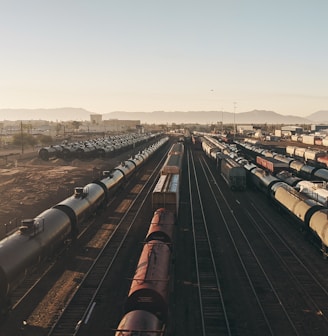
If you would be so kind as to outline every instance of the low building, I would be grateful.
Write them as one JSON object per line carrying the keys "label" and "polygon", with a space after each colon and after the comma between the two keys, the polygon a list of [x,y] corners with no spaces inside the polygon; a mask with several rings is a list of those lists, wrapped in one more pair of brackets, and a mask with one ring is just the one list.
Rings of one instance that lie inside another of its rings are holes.
{"label": "low building", "polygon": [[281,127],[281,132],[282,136],[289,136],[297,134],[301,134],[303,132],[303,128],[298,126],[294,126],[290,125],[291,126],[285,126]]}
{"label": "low building", "polygon": [[106,129],[107,131],[116,132],[123,132],[129,130],[136,130],[139,126],[140,128],[140,120],[124,120],[114,119],[110,119],[108,120],[104,120],[103,119],[102,124]]}
{"label": "low building", "polygon": [[253,132],[254,132],[254,129],[253,125],[237,125],[237,132],[240,134],[247,134]]}
{"label": "low building", "polygon": [[97,125],[101,124],[102,120],[102,114],[91,114],[90,116],[90,120],[91,124],[95,124]]}
{"label": "low building", "polygon": [[318,132],[323,130],[327,130],[328,129],[328,125],[320,125],[312,124],[311,127],[311,132]]}

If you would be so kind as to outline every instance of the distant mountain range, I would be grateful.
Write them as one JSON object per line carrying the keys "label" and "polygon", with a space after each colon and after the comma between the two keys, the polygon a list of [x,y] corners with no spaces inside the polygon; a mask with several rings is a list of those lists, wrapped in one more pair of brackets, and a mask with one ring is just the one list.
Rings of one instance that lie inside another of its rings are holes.
{"label": "distant mountain range", "polygon": [[[328,111],[319,111],[310,115],[305,118],[296,116],[285,116],[272,111],[260,110],[254,110],[247,112],[236,113],[217,111],[195,111],[183,112],[179,111],[171,112],[160,111],[148,112],[127,112],[119,111],[103,114],[103,120],[113,119],[130,120],[139,120],[143,123],[154,124],[165,124],[169,123],[182,124],[190,123],[207,124],[221,122],[225,124],[229,123],[244,124],[261,124],[265,123],[270,124],[301,124],[324,123],[328,123]],[[0,109],[0,121],[7,120],[13,121],[18,120],[38,120],[61,121],[89,121],[92,113],[82,108],[57,108],[55,109]]]}

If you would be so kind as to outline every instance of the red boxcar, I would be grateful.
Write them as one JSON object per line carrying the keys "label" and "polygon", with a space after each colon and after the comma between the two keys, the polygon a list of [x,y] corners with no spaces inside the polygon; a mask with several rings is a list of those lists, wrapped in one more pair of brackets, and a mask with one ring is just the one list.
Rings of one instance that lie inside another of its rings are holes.
{"label": "red boxcar", "polygon": [[274,174],[284,170],[288,170],[289,169],[289,165],[287,163],[279,161],[273,158],[267,157],[261,157],[257,156],[256,159],[256,163],[260,165],[260,166]]}

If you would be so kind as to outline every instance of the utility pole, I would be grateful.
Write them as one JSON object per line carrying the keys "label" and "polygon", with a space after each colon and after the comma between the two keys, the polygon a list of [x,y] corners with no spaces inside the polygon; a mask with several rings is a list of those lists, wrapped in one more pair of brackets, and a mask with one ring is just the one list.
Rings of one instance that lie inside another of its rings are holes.
{"label": "utility pole", "polygon": [[24,143],[23,139],[24,141],[23,137],[24,139],[23,134],[23,124],[21,120],[21,125],[20,129],[21,133],[21,153],[24,154]]}
{"label": "utility pole", "polygon": [[236,126],[235,118],[236,106],[237,108],[236,104],[238,103],[235,102],[233,103],[234,107],[234,139],[236,135]]}

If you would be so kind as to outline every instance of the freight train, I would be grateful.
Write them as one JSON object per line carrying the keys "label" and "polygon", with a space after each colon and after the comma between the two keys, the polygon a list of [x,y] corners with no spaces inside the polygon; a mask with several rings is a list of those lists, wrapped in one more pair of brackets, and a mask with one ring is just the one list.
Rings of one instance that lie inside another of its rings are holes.
{"label": "freight train", "polygon": [[289,156],[298,158],[305,162],[313,164],[316,166],[320,167],[328,168],[328,155],[327,151],[302,147],[292,146],[287,146],[286,148],[286,152]]}
{"label": "freight train", "polygon": [[108,203],[111,196],[156,150],[167,142],[167,137],[160,140],[140,153],[129,159],[110,171],[104,172],[104,177],[100,180],[92,182],[81,188],[76,188],[74,194],[61,202],[44,211],[33,219],[23,220],[22,225],[17,231],[0,241],[0,310],[3,316],[10,306],[10,296],[13,291],[24,279],[29,274],[39,265],[41,261],[52,255],[57,248],[66,241],[75,237],[79,231],[82,222],[89,216]]}
{"label": "freight train", "polygon": [[154,210],[154,214],[146,236],[144,240],[144,245],[131,285],[124,308],[124,316],[120,322],[116,330],[116,336],[147,335],[164,335],[166,323],[167,323],[169,310],[169,282],[175,230],[175,224],[178,212],[179,204],[179,192],[184,154],[184,144],[180,142],[172,145],[161,171],[158,181],[152,193],[152,205]]}
{"label": "freight train", "polygon": [[[246,156],[252,160],[257,161],[262,165],[262,167],[268,170],[272,173],[274,173],[282,169],[291,171],[292,172],[301,178],[315,181],[319,180],[328,182],[328,169],[321,167],[323,166],[309,164],[303,161],[298,160],[296,157],[290,157],[280,154],[274,152],[270,152],[264,149],[254,146],[250,146],[244,143],[238,142],[238,147],[244,152]],[[279,161],[284,163],[285,167],[278,163]],[[291,145],[287,152],[292,152]],[[268,152],[273,159],[269,159]],[[318,157],[318,161],[319,159],[325,157]],[[258,157],[262,157],[261,159],[257,159]],[[311,163],[311,160],[306,161]],[[294,147],[294,153],[296,148]]]}
{"label": "freight train", "polygon": [[[320,185],[325,190],[319,190],[318,186],[309,185],[308,181],[303,181],[301,177],[311,179],[318,179],[322,181],[328,181],[328,170],[321,168],[310,166],[304,163],[288,157],[274,153],[269,154],[266,150],[251,146],[247,150],[252,153],[253,159],[262,154],[262,160],[257,160],[266,163],[262,165],[263,169],[241,157],[237,158],[236,161],[240,162],[246,171],[247,183],[254,186],[259,190],[265,193],[279,208],[284,210],[296,220],[302,229],[304,231],[310,234],[319,244],[324,257],[328,257],[328,220],[327,197],[327,186],[325,182],[321,182]],[[299,177],[294,176],[288,171],[280,169],[289,167],[292,172],[299,172]],[[207,146],[210,148],[207,152],[210,157],[215,153],[212,146]],[[287,164],[286,167],[281,166],[275,159]],[[273,157],[275,160],[265,159]],[[242,144],[240,147],[249,146]],[[276,174],[274,177],[271,172]]]}
{"label": "freight train", "polygon": [[173,145],[169,151],[168,156],[161,170],[161,174],[152,194],[152,207],[154,211],[158,208],[164,208],[173,211],[177,216],[178,212],[179,204],[180,185],[183,162],[184,154],[184,144],[179,142]]}
{"label": "freight train", "polygon": [[226,182],[229,187],[233,190],[241,190],[241,191],[246,189],[246,173],[243,167],[237,162],[232,159],[238,157],[237,151],[234,146],[219,142],[219,141],[213,138],[208,136],[203,136],[202,147],[205,153],[210,159],[215,161],[220,174]]}
{"label": "freight train", "polygon": [[71,143],[65,142],[60,145],[51,145],[46,147],[42,147],[39,151],[38,154],[41,159],[46,161],[59,158],[68,161],[75,159],[86,160],[88,159],[110,157],[124,150],[126,150],[151,139],[152,139],[160,134],[141,134],[133,133],[131,134],[126,134],[93,139],[77,142],[73,142]]}
{"label": "freight train", "polygon": [[[247,175],[247,180],[249,184],[254,186],[259,190],[265,193],[279,208],[284,210],[295,219],[303,231],[310,234],[310,236],[315,238],[314,240],[319,243],[324,259],[328,257],[328,218],[327,199],[328,194],[326,182],[311,182],[302,180],[302,178],[294,176],[287,170],[279,171],[277,164],[276,176],[270,174],[275,169],[267,169],[267,164],[263,165],[263,169],[249,162],[243,165]],[[328,170],[323,169],[310,166],[290,158],[280,155],[274,154],[274,159],[281,159],[281,162],[288,163],[289,168],[295,164],[299,165],[304,177],[311,177],[322,176],[321,180],[324,180]],[[270,163],[275,164],[275,161],[269,160]]]}
{"label": "freight train", "polygon": [[276,177],[269,174],[262,169],[253,167],[250,171],[251,179],[255,186],[269,197],[272,201],[296,220],[302,230],[312,235],[319,242],[324,258],[328,256],[327,246],[328,248],[328,209],[318,202],[308,197],[308,195],[299,192],[294,188]]}
{"label": "freight train", "polygon": [[167,322],[169,310],[169,282],[171,270],[171,262],[172,258],[175,227],[175,216],[174,212],[161,208],[155,211],[147,234],[145,238],[143,250],[139,259],[124,308],[124,316],[120,322],[116,330],[116,336],[140,335],[163,335],[165,330],[165,326]]}

